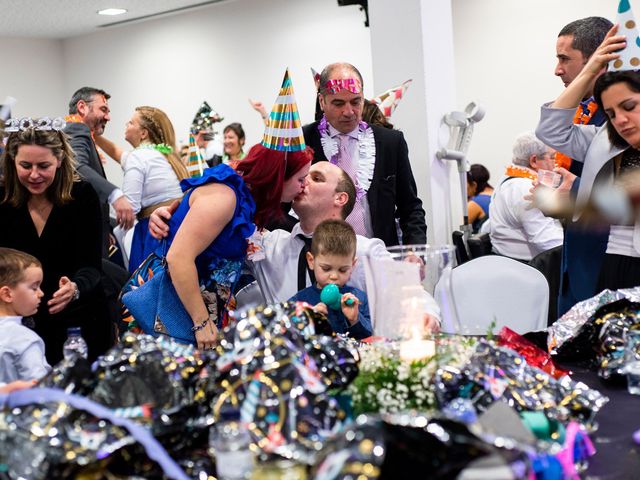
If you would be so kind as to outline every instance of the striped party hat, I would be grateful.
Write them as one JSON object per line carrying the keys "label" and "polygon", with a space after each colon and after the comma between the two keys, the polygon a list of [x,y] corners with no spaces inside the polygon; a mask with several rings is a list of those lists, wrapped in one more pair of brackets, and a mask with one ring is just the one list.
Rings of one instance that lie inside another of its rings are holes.
{"label": "striped party hat", "polygon": [[630,5],[629,0],[620,0],[617,13],[617,22],[619,26],[617,34],[626,36],[626,45],[624,49],[618,52],[621,56],[617,59],[613,60],[609,63],[609,71],[635,70],[640,69],[640,38],[638,34],[638,28]]}
{"label": "striped party hat", "polygon": [[386,91],[380,95],[370,100],[377,105],[387,119],[389,119],[393,112],[404,95],[409,85],[412,81],[411,78],[400,85],[392,88]]}
{"label": "striped party hat", "polygon": [[189,157],[187,165],[187,170],[191,178],[196,178],[202,176],[205,166],[199,148],[196,144],[195,139],[193,134],[189,134]]}
{"label": "striped party hat", "polygon": [[291,78],[287,69],[277,98],[269,116],[268,124],[265,130],[261,144],[265,147],[274,150],[291,152],[304,150],[306,147],[304,139],[298,110],[294,94]]}

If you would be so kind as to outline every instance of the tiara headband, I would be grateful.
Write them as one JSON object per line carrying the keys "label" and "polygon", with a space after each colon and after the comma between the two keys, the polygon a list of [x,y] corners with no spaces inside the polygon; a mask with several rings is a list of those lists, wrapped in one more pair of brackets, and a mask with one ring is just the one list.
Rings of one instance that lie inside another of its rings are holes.
{"label": "tiara headband", "polygon": [[325,87],[326,91],[330,94],[335,94],[339,93],[343,89],[348,91],[354,94],[358,94],[362,92],[362,86],[360,80],[356,78],[349,78],[347,79],[338,79],[330,80],[325,83]]}
{"label": "tiara headband", "polygon": [[7,120],[4,130],[8,133],[22,131],[33,128],[34,130],[41,131],[51,131],[49,130],[59,131],[64,129],[66,125],[66,121],[62,117],[58,117],[52,120],[51,118],[47,117],[36,118],[24,117],[19,119],[15,118]]}

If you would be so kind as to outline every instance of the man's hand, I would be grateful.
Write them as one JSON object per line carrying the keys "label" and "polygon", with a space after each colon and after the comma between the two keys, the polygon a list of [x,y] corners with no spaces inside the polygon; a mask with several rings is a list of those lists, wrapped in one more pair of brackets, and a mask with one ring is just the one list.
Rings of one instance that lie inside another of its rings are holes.
{"label": "man's hand", "polygon": [[113,203],[113,207],[116,213],[116,220],[118,225],[124,230],[128,230],[134,225],[135,215],[133,209],[131,205],[124,195],[116,199]]}
{"label": "man's hand", "polygon": [[567,170],[561,167],[555,167],[554,171],[562,176],[562,180],[559,186],[555,189],[542,185],[536,180],[533,181],[533,185],[528,194],[524,196],[524,199],[531,202],[527,209],[534,208],[538,208],[547,216],[555,218],[561,218],[570,215],[572,210],[571,189],[574,182],[577,177]]}
{"label": "man's hand", "polygon": [[161,240],[169,235],[169,228],[168,223],[173,214],[180,204],[180,200],[175,200],[168,206],[158,207],[151,215],[149,219],[149,232],[154,239]]}
{"label": "man's hand", "polygon": [[77,285],[66,276],[62,276],[59,281],[59,288],[52,296],[51,300],[48,301],[49,313],[54,314],[61,312],[69,304],[73,298],[74,294],[77,289]]}
{"label": "man's hand", "polygon": [[424,313],[424,325],[426,333],[434,334],[439,333],[440,329],[440,323],[437,318],[436,318],[431,315]]}

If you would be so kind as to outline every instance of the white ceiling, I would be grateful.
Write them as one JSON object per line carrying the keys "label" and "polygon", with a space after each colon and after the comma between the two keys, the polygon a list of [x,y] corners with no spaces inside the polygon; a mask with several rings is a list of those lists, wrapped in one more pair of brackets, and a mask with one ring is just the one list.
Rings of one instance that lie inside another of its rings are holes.
{"label": "white ceiling", "polygon": [[[61,39],[90,33],[103,29],[107,25],[118,22],[131,21],[152,15],[168,15],[218,2],[223,0],[63,0],[0,0],[0,37],[24,37]],[[115,16],[98,16],[97,11],[106,8],[124,8],[128,10],[126,14]]]}

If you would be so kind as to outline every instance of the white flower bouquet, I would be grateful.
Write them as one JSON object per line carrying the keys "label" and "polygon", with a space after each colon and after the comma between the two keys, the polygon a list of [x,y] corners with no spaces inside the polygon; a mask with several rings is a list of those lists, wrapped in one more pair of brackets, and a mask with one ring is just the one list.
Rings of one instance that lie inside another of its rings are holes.
{"label": "white flower bouquet", "polygon": [[442,337],[437,340],[438,349],[436,355],[422,359],[408,361],[401,358],[399,352],[399,344],[395,342],[383,342],[363,345],[358,348],[361,357],[359,374],[349,387],[354,413],[394,413],[409,410],[415,410],[425,412],[436,408],[436,399],[432,384],[432,378],[440,365],[463,365],[474,350],[476,340],[460,337]]}

